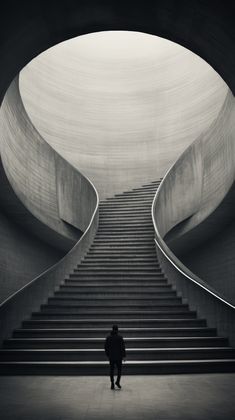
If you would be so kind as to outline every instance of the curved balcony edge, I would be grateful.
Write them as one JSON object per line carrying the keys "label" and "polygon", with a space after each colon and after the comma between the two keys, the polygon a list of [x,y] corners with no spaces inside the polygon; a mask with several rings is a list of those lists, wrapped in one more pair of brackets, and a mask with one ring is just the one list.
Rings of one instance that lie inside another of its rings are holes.
{"label": "curved balcony edge", "polygon": [[199,317],[207,319],[208,326],[217,328],[218,333],[221,335],[228,336],[231,345],[235,346],[235,306],[231,303],[222,295],[193,273],[185,266],[182,263],[169,248],[161,236],[159,232],[155,218],[155,209],[161,189],[167,176],[171,169],[170,168],[163,179],[155,196],[152,205],[152,217],[155,233],[155,237],[156,251],[160,265],[169,282],[174,286],[181,295],[188,303],[191,309],[197,311]]}

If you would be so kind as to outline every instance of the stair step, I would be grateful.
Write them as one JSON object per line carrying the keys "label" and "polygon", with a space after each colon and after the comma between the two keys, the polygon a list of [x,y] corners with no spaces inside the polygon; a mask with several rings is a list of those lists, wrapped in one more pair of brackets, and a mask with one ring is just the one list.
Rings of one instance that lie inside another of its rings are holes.
{"label": "stair step", "polygon": [[131,217],[129,216],[135,217],[136,215],[138,216],[142,216],[142,215],[151,217],[151,209],[149,209],[149,206],[143,206],[141,207],[121,208],[115,208],[117,209],[105,207],[107,208],[105,208],[99,209],[99,216],[105,217],[126,216]]}
{"label": "stair step", "polygon": [[41,311],[55,312],[57,313],[61,311],[65,313],[66,312],[70,312],[72,313],[76,310],[80,312],[81,310],[85,313],[91,313],[102,314],[106,310],[106,311],[112,308],[112,312],[113,316],[118,313],[121,308],[124,311],[132,310],[133,311],[146,311],[148,310],[152,312],[154,311],[170,311],[171,309],[175,311],[178,309],[180,311],[188,309],[188,304],[177,304],[174,302],[167,304],[163,302],[162,303],[158,302],[150,303],[139,302],[138,304],[134,302],[128,303],[130,302],[115,303],[107,302],[104,308],[104,302],[90,302],[84,301],[79,304],[66,304],[61,302],[59,303],[54,302],[54,304],[45,304],[41,305]]}
{"label": "stair step", "polygon": [[63,308],[60,310],[52,308],[48,309],[43,307],[41,312],[32,312],[32,320],[39,319],[51,319],[55,320],[66,319],[68,320],[76,318],[80,320],[91,319],[95,316],[97,320],[102,319],[107,319],[108,322],[114,324],[117,319],[125,321],[129,319],[138,319],[140,318],[147,322],[150,319],[156,318],[160,320],[179,319],[183,319],[197,321],[197,315],[196,311],[189,311],[188,307],[182,309],[181,305],[180,307],[174,308],[170,308],[170,311],[163,308],[160,310],[131,310],[128,308],[130,310],[109,310],[97,311],[97,307],[94,311],[90,309],[85,311],[79,310],[64,311]]}
{"label": "stair step", "polygon": [[[148,304],[149,303],[154,304],[155,302],[158,304],[164,302],[167,304],[181,302],[181,297],[177,297],[175,291],[167,293],[163,292],[158,294],[144,293],[131,293],[127,294],[123,293],[114,293],[110,292],[104,293],[94,293],[90,292],[84,293],[79,293],[75,294],[74,292],[70,293],[62,292],[55,292],[54,296],[48,298],[48,303],[62,302],[63,303],[67,302],[68,306],[71,302],[72,303],[82,304],[87,301],[88,306],[90,303],[94,304],[94,300],[98,305],[105,305],[110,304],[117,305],[121,300],[120,305],[130,302],[130,305]],[[108,301],[112,300],[112,302]]]}
{"label": "stair step", "polygon": [[[202,373],[225,372],[235,372],[235,360],[227,359],[214,359],[198,360],[163,360],[159,361],[151,360],[147,361],[143,360],[131,361],[127,361],[123,367],[123,374],[129,375],[152,374],[166,374],[189,373]],[[44,361],[30,362],[24,361],[12,362],[0,362],[0,375],[45,375],[83,375],[107,375],[108,367],[108,361],[88,361],[72,362],[66,361],[48,362]]]}
{"label": "stair step", "polygon": [[172,305],[181,304],[182,298],[180,297],[154,297],[146,297],[136,296],[132,298],[131,296],[127,297],[118,296],[114,296],[113,295],[111,299],[108,295],[104,295],[101,297],[97,297],[94,295],[89,296],[85,295],[86,296],[72,297],[74,296],[66,297],[54,297],[48,298],[48,305],[72,306],[72,307],[76,306],[78,307],[86,305],[86,307],[113,307],[111,308],[128,306],[131,307],[152,307],[166,305],[170,306]]}
{"label": "stair step", "polygon": [[[70,338],[93,337],[95,338],[100,337],[106,337],[109,333],[111,329],[99,328],[48,328],[38,329],[40,328],[33,329],[25,328],[27,329],[22,328],[14,331],[13,338],[45,338],[49,337],[54,338],[63,338],[67,337]],[[213,328],[198,328],[194,327],[186,328],[181,327],[169,328],[139,328],[126,328],[124,327],[120,329],[120,334],[125,336],[126,335],[129,337],[150,337],[160,337],[175,336],[179,337],[202,336],[215,336],[217,330]]]}
{"label": "stair step", "polygon": [[160,270],[160,266],[159,264],[156,260],[151,262],[151,264],[148,260],[147,262],[143,261],[119,261],[119,263],[116,262],[118,261],[112,261],[106,260],[105,262],[101,263],[100,261],[96,261],[92,259],[88,261],[84,261],[76,268],[78,269],[81,267],[99,267],[106,267],[104,268],[109,267],[114,268],[118,270],[121,266],[121,270],[123,268],[133,269],[138,268],[146,268],[150,269],[155,268],[159,268]]}
{"label": "stair step", "polygon": [[133,223],[135,224],[140,223],[142,226],[143,222],[147,224],[151,224],[152,222],[151,214],[140,214],[134,213],[136,214],[131,213],[125,214],[119,214],[111,215],[113,214],[106,215],[102,215],[102,212],[99,216],[99,220],[101,224],[111,224],[114,222],[125,224],[129,224],[133,225]]}
{"label": "stair step", "polygon": [[[223,347],[228,346],[228,340],[223,337],[219,337],[215,336],[216,337],[144,337],[140,338],[138,337],[125,337],[126,349],[135,347],[136,348],[140,348],[153,347],[157,348],[188,347],[210,347],[214,346],[218,347],[222,346]],[[3,348],[38,348],[61,348],[67,349],[78,348],[85,349],[100,348],[104,349],[104,338],[69,338],[11,338],[4,341]]]}
{"label": "stair step", "polygon": [[162,270],[159,266],[154,267],[150,266],[144,267],[141,266],[137,269],[128,265],[120,268],[117,266],[105,267],[107,266],[99,267],[87,267],[83,265],[82,265],[78,268],[74,268],[74,273],[80,273],[87,274],[92,273],[94,272],[98,274],[101,273],[107,273],[112,274],[112,273],[116,274],[123,273],[129,274],[129,272],[133,274],[146,273],[146,274],[151,273],[158,273]]}
{"label": "stair step", "polygon": [[129,202],[125,200],[125,202],[121,201],[118,200],[115,204],[110,201],[101,205],[99,205],[99,211],[115,211],[120,209],[121,210],[139,210],[137,209],[149,210],[151,207],[151,200],[148,202],[147,203],[143,202],[133,202],[132,200]]}
{"label": "stair step", "polygon": [[114,197],[117,198],[124,199],[122,198],[127,198],[131,200],[133,198],[141,198],[143,197],[145,199],[153,199],[155,194],[154,192],[142,191],[138,191],[140,192],[134,191],[136,192],[130,191],[132,192],[125,192],[121,194],[115,194]]}
{"label": "stair step", "polygon": [[115,256],[117,255],[112,255],[105,257],[103,255],[95,256],[91,256],[87,254],[84,258],[82,262],[93,263],[118,263],[116,264],[122,263],[129,264],[127,263],[132,263],[132,264],[136,263],[147,262],[150,264],[155,263],[159,264],[157,258],[155,257],[142,257],[137,255],[132,257],[124,256],[122,258],[118,257]]}
{"label": "stair step", "polygon": [[112,245],[116,246],[118,244],[126,246],[128,245],[132,246],[133,245],[137,246],[144,245],[153,245],[154,241],[154,239],[153,237],[145,239],[139,238],[135,238],[134,240],[130,240],[130,238],[124,238],[126,237],[121,238],[107,237],[106,238],[100,237],[102,238],[98,238],[93,241],[93,245]]}
{"label": "stair step", "polygon": [[[90,319],[60,319],[52,320],[50,319],[46,320],[41,317],[43,319],[33,319],[25,321],[22,324],[23,328],[28,328],[32,329],[39,328],[58,328],[62,329],[71,328],[105,328],[110,329],[112,324],[118,324],[121,332],[123,328],[134,328],[136,327],[149,328],[207,328],[205,319],[187,319],[183,318],[173,319],[165,319],[153,318],[145,319],[141,318],[117,319],[104,319],[100,318]],[[213,327],[208,330],[214,331]]]}
{"label": "stair step", "polygon": [[56,295],[58,292],[71,293],[91,293],[89,292],[96,293],[126,293],[130,292],[137,293],[147,292],[156,293],[173,292],[171,286],[166,284],[161,286],[153,285],[134,286],[130,285],[129,286],[125,284],[121,285],[110,284],[98,285],[100,284],[94,285],[93,284],[87,285],[75,285],[71,284],[67,285],[61,285],[59,291],[56,291]]}
{"label": "stair step", "polygon": [[116,277],[127,278],[125,279],[132,278],[141,278],[146,280],[149,279],[160,278],[164,276],[162,272],[161,271],[156,269],[154,270],[149,271],[141,270],[137,271],[131,270],[126,270],[122,269],[122,271],[114,270],[113,269],[107,270],[102,269],[98,270],[94,270],[91,269],[87,270],[80,270],[70,274],[70,278],[83,278],[83,277],[87,279],[90,277],[110,277],[111,279]]}
{"label": "stair step", "polygon": [[130,229],[142,228],[143,229],[149,228],[150,230],[151,228],[154,233],[153,226],[151,219],[150,219],[146,221],[145,220],[141,221],[134,221],[136,220],[131,221],[125,220],[126,221],[114,220],[106,221],[102,221],[102,229],[107,228],[111,229],[114,228],[121,228],[122,231]]}
{"label": "stair step", "polygon": [[143,192],[144,191],[148,191],[154,193],[156,193],[157,190],[159,185],[161,184],[157,184],[157,186],[155,185],[148,185],[143,187],[145,188],[141,187],[140,187],[132,189],[133,192],[137,192],[139,191]]}
{"label": "stair step", "polygon": [[107,256],[105,257],[114,258],[129,258],[141,256],[141,257],[146,256],[155,256],[156,252],[155,248],[151,249],[144,250],[138,249],[138,248],[134,250],[128,249],[118,249],[110,248],[107,250],[101,249],[90,249],[88,253],[87,252],[87,256],[91,257],[95,255],[96,258],[101,256],[102,257]]}
{"label": "stair step", "polygon": [[151,218],[151,207],[150,205],[138,204],[138,203],[134,205],[133,204],[129,205],[125,204],[119,205],[106,206],[99,210],[99,215],[104,216],[110,216],[115,217],[115,215],[122,216],[120,215],[125,215],[129,216],[131,215],[135,218],[134,214],[150,216]]}
{"label": "stair step", "polygon": [[145,298],[149,298],[157,296],[161,297],[164,296],[170,297],[171,296],[175,297],[177,292],[170,287],[165,287],[157,288],[152,287],[146,290],[144,287],[138,288],[134,291],[132,287],[127,288],[124,286],[121,291],[119,286],[109,288],[109,286],[98,287],[98,285],[94,291],[94,287],[92,286],[84,288],[85,287],[77,287],[77,286],[69,288],[66,286],[61,286],[59,290],[54,291],[53,296],[73,296],[71,297],[87,296],[97,298],[95,297],[106,295],[111,299],[111,296],[123,298],[138,298],[142,297]]}
{"label": "stair step", "polygon": [[136,242],[130,243],[131,244],[125,243],[126,244],[120,243],[121,244],[115,243],[106,243],[108,242],[100,243],[96,243],[91,245],[90,250],[94,249],[96,250],[103,249],[109,251],[110,249],[114,249],[118,251],[121,249],[123,251],[128,250],[132,251],[137,250],[155,250],[154,240],[153,242],[148,244],[144,244]]}
{"label": "stair step", "polygon": [[153,226],[148,226],[146,227],[142,226],[136,227],[138,226],[125,226],[125,229],[121,228],[120,225],[112,226],[106,226],[100,225],[97,232],[98,235],[109,234],[123,234],[125,231],[125,234],[129,234],[127,235],[134,233],[138,234],[138,235],[143,233],[143,232],[147,234],[152,235],[153,238],[154,236],[154,231]]}
{"label": "stair step", "polygon": [[110,280],[106,278],[105,279],[93,278],[89,280],[84,280],[78,279],[72,278],[74,279],[65,279],[64,283],[60,286],[73,287],[92,287],[101,286],[110,287],[114,286],[115,287],[120,287],[124,286],[129,287],[146,287],[160,287],[164,287],[169,286],[166,279],[162,278],[163,279],[156,279],[145,281],[146,280],[136,279],[126,280],[112,279]]}
{"label": "stair step", "polygon": [[88,274],[80,274],[76,273],[78,274],[70,274],[70,275],[69,279],[64,281],[76,282],[83,281],[83,282],[98,281],[104,281],[108,282],[112,281],[119,282],[134,282],[139,281],[142,285],[145,281],[147,282],[151,281],[156,283],[157,284],[162,282],[163,281],[167,282],[164,276],[165,275],[161,273],[157,273],[139,274],[138,275],[130,273],[128,274],[121,274],[121,275],[117,273],[109,274],[95,274],[95,273],[87,275]]}
{"label": "stair step", "polygon": [[[218,359],[226,359],[235,360],[235,350],[224,347],[210,347],[194,348],[150,348],[139,349],[132,348],[128,350],[128,361],[141,360],[175,360],[183,360]],[[1,362],[6,361],[61,361],[65,360],[68,361],[106,361],[107,359],[103,349],[91,349],[16,349],[0,350],[0,358]]]}
{"label": "stair step", "polygon": [[112,197],[106,199],[106,202],[119,202],[126,201],[131,202],[137,200],[143,202],[147,202],[151,203],[153,201],[154,195],[155,194],[143,194],[141,195],[137,193],[137,194],[132,193],[131,195],[123,194],[115,195]]}
{"label": "stair step", "polygon": [[135,232],[133,232],[126,234],[126,232],[116,234],[110,233],[106,232],[108,233],[98,234],[96,236],[97,240],[99,241],[103,240],[104,242],[107,240],[111,240],[111,239],[115,241],[118,240],[123,241],[127,240],[130,241],[134,241],[138,240],[139,241],[144,239],[145,240],[151,240],[151,242],[154,238],[154,237],[151,233],[151,237],[149,234],[141,234],[141,235]]}

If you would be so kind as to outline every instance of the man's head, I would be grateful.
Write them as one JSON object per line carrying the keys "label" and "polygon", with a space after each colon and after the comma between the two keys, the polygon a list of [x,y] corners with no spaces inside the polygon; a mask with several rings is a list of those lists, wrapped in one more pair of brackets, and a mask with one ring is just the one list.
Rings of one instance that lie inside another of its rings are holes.
{"label": "man's head", "polygon": [[112,332],[116,334],[118,333],[118,324],[117,326],[116,324],[112,326]]}

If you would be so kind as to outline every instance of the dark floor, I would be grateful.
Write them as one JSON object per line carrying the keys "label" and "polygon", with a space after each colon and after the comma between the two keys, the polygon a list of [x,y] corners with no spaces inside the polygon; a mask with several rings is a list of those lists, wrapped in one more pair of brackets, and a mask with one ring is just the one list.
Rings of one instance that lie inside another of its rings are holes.
{"label": "dark floor", "polygon": [[127,376],[122,379],[123,390],[110,390],[109,380],[104,377],[41,377],[37,376],[13,377],[0,377],[0,420],[28,420],[68,420],[72,419],[81,420],[133,420],[163,420],[168,419],[193,420],[229,420],[235,419],[235,374],[198,374],[188,375],[141,376]]}

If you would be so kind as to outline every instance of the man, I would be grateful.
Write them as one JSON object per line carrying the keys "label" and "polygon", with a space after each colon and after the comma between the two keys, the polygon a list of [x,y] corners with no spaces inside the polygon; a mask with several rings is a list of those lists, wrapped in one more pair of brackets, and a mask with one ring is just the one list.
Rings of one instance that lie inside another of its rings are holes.
{"label": "man", "polygon": [[115,383],[120,390],[121,388],[120,381],[121,377],[122,365],[122,360],[124,360],[126,356],[125,344],[122,336],[118,334],[118,327],[117,325],[113,325],[112,330],[110,334],[106,339],[104,349],[105,347],[105,352],[109,360],[110,364],[110,371],[111,389],[115,389],[114,382],[114,369],[116,364],[116,366],[118,371],[117,378],[116,382]]}

